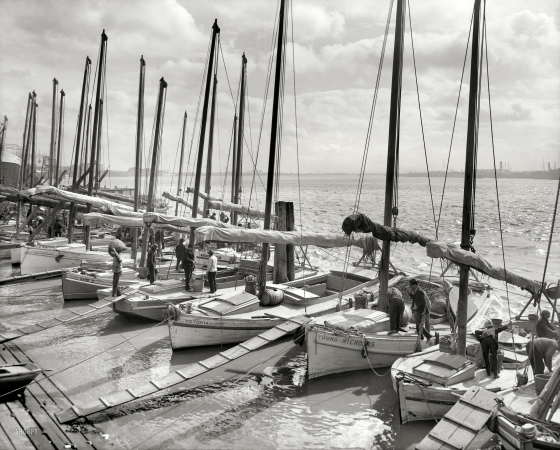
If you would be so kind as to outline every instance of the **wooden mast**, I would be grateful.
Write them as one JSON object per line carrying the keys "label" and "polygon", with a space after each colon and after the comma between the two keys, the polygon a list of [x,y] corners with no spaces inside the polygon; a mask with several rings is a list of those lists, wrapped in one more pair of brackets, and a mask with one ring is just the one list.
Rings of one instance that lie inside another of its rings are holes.
{"label": "wooden mast", "polygon": [[[395,171],[399,142],[399,130],[401,99],[401,91],[404,37],[406,8],[406,0],[398,0],[397,6],[394,49],[392,77],[389,131],[385,193],[384,226],[392,226]],[[389,277],[390,247],[390,241],[384,241],[383,244],[379,275],[380,282],[378,310],[385,312],[387,309],[387,294]]]}
{"label": "wooden mast", "polygon": [[33,189],[35,182],[35,167],[36,145],[36,118],[38,105],[36,101],[36,96],[33,103],[32,119],[31,142],[31,148],[30,169],[31,175],[29,187]]}
{"label": "wooden mast", "polygon": [[53,176],[54,174],[53,161],[55,153],[56,137],[56,110],[57,92],[58,82],[55,77],[53,81],[52,120],[51,121],[51,138],[50,147],[49,162],[48,175],[49,185],[53,186]]}
{"label": "wooden mast", "polygon": [[[247,59],[244,52],[242,58],[241,84],[240,91],[239,116],[237,139],[237,153],[235,171],[234,179],[235,181],[234,193],[235,195],[233,203],[240,204],[240,191],[242,167],[242,163],[244,135],[244,117],[245,101],[246,79],[246,71]],[[237,224],[238,218],[238,213],[234,211],[232,223]]]}
{"label": "wooden mast", "polygon": [[[154,210],[153,205],[154,189],[159,148],[161,141],[163,117],[165,91],[168,86],[163,77],[160,80],[156,117],[156,121],[152,155],[148,195],[146,212],[150,212]],[[140,267],[145,267],[147,249],[148,245],[149,228],[145,225],[144,234],[142,241],[142,250],[140,263]]]}
{"label": "wooden mast", "polygon": [[[193,197],[192,217],[195,218],[198,216],[198,203],[203,155],[206,123],[207,119],[208,107],[211,81],[213,73],[214,54],[215,50],[216,38],[220,31],[216,18],[212,28],[211,48],[209,58],[206,84],[202,115],[198,154],[197,161],[197,165],[195,177],[195,183]],[[192,226],[190,230],[189,244],[194,245],[194,229]]]}
{"label": "wooden mast", "polygon": [[[104,29],[101,36],[100,52],[98,68],[96,94],[95,104],[94,119],[92,131],[92,144],[90,150],[91,154],[90,159],[90,168],[88,188],[88,196],[93,196],[93,185],[96,173],[96,161],[98,141],[100,134],[102,114],[101,113],[103,103],[102,101],[104,90],[104,75],[106,47],[108,38]],[[85,226],[84,241],[86,245],[86,250],[90,249],[90,225]],[[91,204],[87,204],[87,213],[91,212]]]}
{"label": "wooden mast", "polygon": [[[231,203],[236,203],[236,197],[237,197],[235,189],[236,183],[235,174],[236,176],[237,156],[237,114],[234,115],[233,132],[233,147],[232,151],[233,155],[232,162],[232,173],[231,196]],[[233,210],[230,214],[230,222],[232,225],[236,225],[236,220],[237,214]]]}
{"label": "wooden mast", "polygon": [[[135,171],[134,209],[135,213],[139,210],[140,202],[141,177],[143,144],[144,103],[145,77],[146,64],[142,54],[140,61],[139,85],[136,140]],[[132,255],[132,259],[136,262],[138,247],[138,228],[133,228]]]}
{"label": "wooden mast", "polygon": [[2,169],[2,156],[4,149],[4,145],[8,119],[7,116],[4,116],[4,120],[0,140],[0,184],[3,184]]}
{"label": "wooden mast", "polygon": [[[213,86],[211,108],[209,131],[208,151],[207,158],[207,164],[205,180],[205,193],[209,196],[211,192],[212,161],[213,151],[213,140],[214,130],[215,112],[216,100],[217,80],[215,75],[214,80]],[[208,213],[209,201],[208,197],[204,199],[203,205],[203,217],[208,217]]]}
{"label": "wooden mast", "polygon": [[[278,121],[280,89],[282,83],[283,47],[284,32],[285,0],[281,0],[278,25],[276,62],[275,73],[275,81],[273,99],[271,130],[270,146],[268,168],[265,208],[265,215],[263,229],[268,230],[271,228],[271,216],[274,179],[274,173],[276,158],[276,149],[279,121]],[[259,296],[262,296],[266,287],[267,264],[270,256],[269,243],[263,243],[262,247],[261,260],[258,279],[259,287]]]}
{"label": "wooden mast", "polygon": [[[89,145],[90,130],[91,118],[92,107],[91,104],[88,107],[87,119],[86,124],[86,130],[85,135],[83,141],[85,143],[85,147],[83,153],[82,152],[83,170],[85,171],[87,165],[88,167]],[[84,176],[83,184],[84,188],[86,184],[86,179]]]}
{"label": "wooden mast", "polygon": [[[471,233],[474,238],[474,229],[471,229],[474,166],[477,141],[477,118],[479,87],[479,48],[480,26],[480,0],[475,0],[474,10],[472,51],[471,58],[470,81],[466,154],[462,224],[461,249],[471,251]],[[457,310],[457,354],[464,356],[466,352],[467,319],[469,266],[460,264],[460,271],[459,298]]]}
{"label": "wooden mast", "polygon": [[60,100],[58,122],[57,147],[55,173],[54,184],[55,188],[59,186],[59,177],[60,163],[61,145],[63,129],[64,107],[64,99],[65,95],[64,90],[60,90]]}
{"label": "wooden mast", "polygon": [[[80,155],[80,149],[83,120],[84,111],[84,107],[87,99],[90,73],[91,61],[87,55],[85,65],[82,89],[79,113],[78,114],[78,128],[76,137],[74,167],[72,182],[72,186],[75,187],[78,178]],[[74,222],[76,214],[76,206],[75,202],[71,202],[69,215],[68,232],[68,240],[71,244],[73,240]]]}
{"label": "wooden mast", "polygon": [[[181,193],[182,179],[182,171],[184,159],[185,137],[186,136],[187,112],[184,112],[184,117],[182,131],[181,148],[180,161],[177,186],[177,196],[179,197]],[[175,216],[178,216],[179,211],[179,203],[176,201]]]}
{"label": "wooden mast", "polygon": [[[23,178],[25,177],[26,153],[26,149],[28,134],[29,120],[31,108],[32,101],[32,97],[31,93],[29,93],[27,106],[26,117],[24,128],[22,144],[22,155],[18,183],[18,189],[21,191],[23,188]],[[16,222],[16,228],[20,229],[21,211],[22,202],[18,201],[17,205]]]}

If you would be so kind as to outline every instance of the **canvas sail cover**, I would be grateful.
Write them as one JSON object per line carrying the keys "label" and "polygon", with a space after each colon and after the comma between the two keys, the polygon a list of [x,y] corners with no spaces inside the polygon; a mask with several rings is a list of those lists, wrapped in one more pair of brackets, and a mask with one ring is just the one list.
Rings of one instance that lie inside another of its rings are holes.
{"label": "canvas sail cover", "polygon": [[22,190],[22,195],[41,195],[63,201],[73,202],[83,204],[90,204],[94,207],[99,208],[107,208],[116,207],[125,210],[133,211],[133,207],[122,204],[97,197],[94,197],[60,189],[50,186],[38,186],[35,188],[35,194],[24,194]]}
{"label": "canvas sail cover", "polygon": [[[204,192],[199,192],[199,197],[205,200],[216,201],[223,201],[223,199],[221,198],[215,197],[208,194]],[[187,187],[186,191],[188,192],[186,193],[194,193],[194,189],[190,187]]]}
{"label": "canvas sail cover", "polygon": [[[176,196],[167,192],[163,192],[162,196],[172,201],[175,201],[182,204],[186,206],[192,210],[194,205],[181,197]],[[203,215],[203,211],[199,207],[198,212],[201,215]]]}
{"label": "canvas sail cover", "polygon": [[[227,228],[207,227],[202,227],[195,230],[195,242],[208,241],[243,243],[291,244],[300,246],[311,245],[327,248],[340,247],[346,247],[350,245],[356,246],[362,248],[366,247],[371,248],[372,246],[371,238],[353,237],[349,237],[336,233],[320,233],[308,231],[303,232],[297,231],[284,231],[253,229],[247,229],[236,227]],[[373,246],[376,249],[380,249],[375,239]]]}
{"label": "canvas sail cover", "polygon": [[161,213],[150,212],[143,215],[144,223],[148,225],[152,223],[166,225],[171,225],[177,227],[206,227],[210,226],[214,227],[231,228],[232,225],[206,218],[181,217],[159,214]]}
{"label": "canvas sail cover", "polygon": [[[143,219],[143,214],[138,217],[123,216],[119,216],[96,213],[87,213],[82,215],[84,225],[94,225],[98,224],[115,225],[134,228],[144,228],[146,224]],[[153,224],[153,227],[175,232],[187,232],[190,230],[185,227],[179,227],[168,225]]]}

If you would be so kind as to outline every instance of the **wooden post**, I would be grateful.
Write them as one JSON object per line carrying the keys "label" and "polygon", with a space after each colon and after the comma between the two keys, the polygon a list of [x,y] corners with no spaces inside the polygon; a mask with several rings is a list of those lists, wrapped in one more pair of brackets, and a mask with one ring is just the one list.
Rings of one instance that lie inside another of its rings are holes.
{"label": "wooden post", "polygon": [[[135,170],[134,210],[136,213],[139,209],[140,205],[142,160],[143,138],[144,104],[145,75],[146,64],[142,54],[140,61],[139,89],[138,100],[137,122],[136,139]],[[132,228],[132,258],[136,263],[138,248],[138,228]]]}
{"label": "wooden post", "polygon": [[64,90],[60,90],[60,100],[58,122],[57,145],[56,161],[54,182],[54,186],[59,187],[60,153],[61,155],[61,145],[63,129],[64,113],[64,101],[65,95]]}
{"label": "wooden post", "polygon": [[[216,36],[221,32],[216,19],[212,27],[211,49],[210,51],[204,101],[201,122],[201,127],[198,152],[197,163],[195,178],[195,183],[193,195],[192,217],[195,218],[198,216],[198,206],[200,187],[201,174],[203,158],[205,134],[207,118],[209,97],[212,77],[213,73],[213,67],[215,56]],[[195,227],[190,228],[189,244],[194,245],[194,235]]]}
{"label": "wooden post", "polygon": [[[284,283],[288,281],[287,255],[286,248],[286,244],[274,244],[275,248],[274,259],[273,283],[277,284],[280,283]],[[286,212],[286,202],[278,201],[275,205],[275,213],[277,217],[276,230],[281,231],[287,231]]]}
{"label": "wooden post", "polygon": [[0,138],[0,185],[3,184],[2,167],[2,156],[4,149],[5,138],[7,127],[8,118],[5,115],[3,124],[2,131]]}
{"label": "wooden post", "polygon": [[[399,124],[401,100],[402,67],[406,9],[406,0],[398,0],[397,7],[392,77],[389,131],[388,149],[386,175],[384,219],[384,225],[392,227],[394,187],[395,171],[397,159],[397,154],[399,146]],[[390,241],[384,241],[382,251],[379,274],[380,285],[379,290],[378,310],[383,311],[387,311],[387,294],[389,277],[390,257]]]}
{"label": "wooden post", "polygon": [[53,186],[53,178],[54,174],[53,161],[55,153],[56,137],[56,112],[57,90],[58,82],[55,77],[53,80],[52,113],[51,126],[51,138],[50,147],[49,162],[48,173],[49,185]]}
{"label": "wooden post", "polygon": [[[159,147],[161,142],[164,102],[165,92],[167,85],[163,77],[160,80],[156,117],[156,121],[152,155],[151,164],[149,187],[146,211],[149,212],[153,211],[153,202],[155,181]],[[148,243],[149,228],[146,226],[144,229],[144,236],[142,242],[142,250],[140,263],[140,267],[145,267],[146,258]]]}
{"label": "wooden post", "polygon": [[[244,142],[244,115],[245,103],[246,81],[246,73],[247,59],[243,52],[242,59],[241,81],[240,90],[239,113],[238,131],[237,137],[235,174],[234,177],[235,182],[234,193],[235,197],[233,203],[237,204],[241,203],[240,194],[242,170],[243,163],[242,165]],[[237,224],[238,218],[238,213],[234,211],[232,224],[233,223]]]}
{"label": "wooden post", "polygon": [[[470,80],[467,138],[464,189],[461,246],[463,250],[471,251],[471,230],[472,210],[473,180],[477,138],[477,113],[479,69],[479,47],[480,25],[480,0],[475,0],[474,11]],[[459,296],[457,311],[457,354],[462,356],[466,355],[467,322],[468,292],[468,283],[470,267],[466,265],[460,265],[460,273]]]}
{"label": "wooden post", "polygon": [[[84,111],[85,104],[88,95],[91,61],[88,56],[86,58],[82,89],[80,107],[78,115],[78,128],[76,136],[76,142],[74,152],[74,169],[72,181],[72,186],[76,186],[76,182],[78,178],[80,155],[80,148]],[[76,214],[76,206],[75,202],[72,202],[70,207],[68,227],[68,239],[69,243],[73,243],[73,236],[74,222]]]}
{"label": "wooden post", "polygon": [[216,96],[217,84],[217,80],[214,74],[214,79],[212,95],[211,110],[209,130],[209,140],[208,145],[207,164],[205,182],[205,191],[208,196],[204,199],[203,206],[203,217],[208,217],[209,199],[211,191],[212,164],[213,148],[214,123],[215,117]]}
{"label": "wooden post", "polygon": [[[185,141],[187,121],[187,111],[184,112],[184,117],[182,130],[181,149],[179,169],[177,187],[177,196],[179,197],[181,193],[182,179],[182,171],[184,159],[184,155]],[[179,204],[180,203],[176,202],[175,216],[178,216],[179,210]]]}
{"label": "wooden post", "polygon": [[[286,244],[287,268],[287,276],[289,281],[295,280],[295,249],[293,244]],[[286,202],[286,231],[295,231],[295,222],[294,209],[293,202]]]}
{"label": "wooden post", "polygon": [[31,179],[29,187],[32,188],[35,184],[35,168],[36,146],[37,141],[36,130],[36,120],[38,104],[35,99],[34,103],[33,114],[32,126],[31,147],[31,158],[30,165]]}
{"label": "wooden post", "polygon": [[[267,183],[265,206],[265,216],[263,225],[263,229],[268,230],[271,228],[271,221],[272,199],[274,183],[274,172],[276,160],[276,148],[279,124],[278,119],[280,95],[279,96],[280,87],[283,83],[282,78],[283,55],[284,21],[286,6],[285,0],[281,0],[280,5],[278,26],[275,77],[275,81],[273,99],[270,146],[268,166]],[[262,296],[266,287],[266,272],[268,260],[270,256],[269,243],[262,243],[261,263],[259,267],[259,275],[258,279],[259,289],[259,296]]]}

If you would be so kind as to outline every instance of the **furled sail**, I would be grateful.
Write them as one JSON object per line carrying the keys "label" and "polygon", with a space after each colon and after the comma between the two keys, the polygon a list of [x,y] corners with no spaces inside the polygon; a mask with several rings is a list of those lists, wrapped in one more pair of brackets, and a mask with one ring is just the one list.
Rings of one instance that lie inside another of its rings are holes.
{"label": "furled sail", "polygon": [[[208,194],[204,192],[199,192],[199,197],[205,200],[214,201],[223,201],[223,199],[221,198],[215,197]],[[194,189],[190,187],[187,187],[186,189],[187,193],[194,193]]]}
{"label": "furled sail", "polygon": [[[35,188],[35,195],[40,195],[62,201],[68,201],[83,204],[90,204],[94,207],[99,208],[108,208],[115,207],[120,209],[133,211],[133,207],[119,203],[114,202],[104,199],[98,197],[94,197],[60,189],[50,186],[38,186]],[[32,194],[26,194],[22,192],[23,195],[34,195]]]}
{"label": "furled sail", "polygon": [[476,254],[453,245],[427,238],[415,232],[382,225],[372,221],[363,214],[356,214],[347,217],[343,222],[342,229],[348,235],[354,232],[372,233],[373,236],[381,240],[394,242],[415,243],[427,248],[427,255],[432,258],[445,258],[455,263],[467,265],[491,277],[517,286],[533,293],[539,292],[541,283],[492,264]]}
{"label": "furled sail", "polygon": [[[175,201],[182,204],[186,206],[192,210],[194,205],[181,197],[176,196],[167,192],[163,192],[162,196],[172,201]],[[198,214],[203,215],[203,211],[199,207],[198,212]]]}
{"label": "furled sail", "polygon": [[206,218],[178,217],[152,212],[143,214],[143,219],[145,224],[149,225],[153,223],[160,224],[170,225],[178,227],[206,227],[210,226],[214,227],[231,228],[232,225]]}
{"label": "furled sail", "polygon": [[[134,228],[144,228],[146,224],[143,219],[143,214],[138,217],[124,216],[119,216],[97,213],[87,213],[82,216],[85,225],[94,225],[98,224],[115,225]],[[188,232],[190,230],[185,227],[178,227],[165,224],[166,225],[154,224],[154,228],[161,228],[170,231]]]}
{"label": "furled sail", "polygon": [[[221,228],[206,226],[197,229],[195,233],[195,242],[208,241],[212,241],[244,243],[294,244],[299,246],[312,245],[325,248],[355,246],[362,248],[371,248],[372,241],[372,237],[349,237],[336,233],[320,233],[308,231],[303,232],[297,231],[283,231],[252,229],[246,229],[237,227],[227,228]],[[375,239],[373,245],[373,249],[381,250]]]}

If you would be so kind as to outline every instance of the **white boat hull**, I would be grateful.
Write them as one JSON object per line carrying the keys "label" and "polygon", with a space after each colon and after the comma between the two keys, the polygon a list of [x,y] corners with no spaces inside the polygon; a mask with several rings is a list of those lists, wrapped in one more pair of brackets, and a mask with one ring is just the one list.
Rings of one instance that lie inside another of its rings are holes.
{"label": "white boat hull", "polygon": [[[110,272],[94,276],[71,271],[63,271],[62,276],[62,290],[64,300],[89,299],[93,299],[98,298],[97,290],[108,288],[112,289],[112,282],[113,274]],[[134,270],[129,273],[123,273],[119,281],[119,287],[124,287],[133,284],[137,278]]]}
{"label": "white boat hull", "polygon": [[80,267],[82,260],[103,261],[111,261],[112,257],[108,253],[102,252],[94,252],[86,251],[84,244],[72,244],[68,246],[51,248],[45,247],[37,247],[23,246],[24,253],[22,259],[20,267],[21,275],[25,275],[66,268]]}

